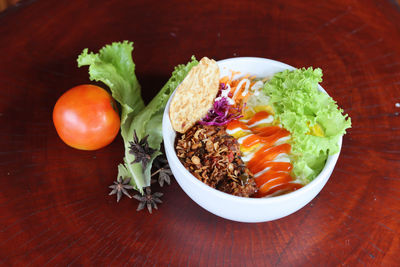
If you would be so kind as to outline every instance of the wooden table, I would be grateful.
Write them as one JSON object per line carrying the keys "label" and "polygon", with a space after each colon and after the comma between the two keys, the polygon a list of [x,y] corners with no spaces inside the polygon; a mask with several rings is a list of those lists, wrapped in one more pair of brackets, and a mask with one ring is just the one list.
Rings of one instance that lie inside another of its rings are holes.
{"label": "wooden table", "polygon": [[[195,1],[185,5],[177,1],[116,1],[26,0],[0,14],[0,236],[0,265],[123,265],[258,266],[265,265],[278,266],[379,265],[392,266],[399,264],[400,240],[400,85],[400,6],[394,1]],[[136,212],[137,202],[124,198],[118,205],[107,188],[116,177],[118,163],[122,161],[123,145],[120,136],[106,148],[91,152],[75,150],[65,145],[58,137],[52,123],[52,109],[58,97],[70,87],[89,82],[87,68],[77,69],[76,57],[86,47],[96,51],[105,44],[121,40],[130,40],[135,42],[134,58],[145,101],[150,100],[168,79],[175,65],[187,62],[191,54],[219,59],[242,56],[254,56],[275,59],[297,67],[308,66],[321,67],[324,71],[323,86],[353,120],[353,126],[345,137],[340,158],[330,179],[320,194],[308,205],[294,214],[274,222],[251,224],[237,223],[214,216],[196,205],[173,180],[171,186],[162,188],[164,203],[151,215],[144,211]]]}

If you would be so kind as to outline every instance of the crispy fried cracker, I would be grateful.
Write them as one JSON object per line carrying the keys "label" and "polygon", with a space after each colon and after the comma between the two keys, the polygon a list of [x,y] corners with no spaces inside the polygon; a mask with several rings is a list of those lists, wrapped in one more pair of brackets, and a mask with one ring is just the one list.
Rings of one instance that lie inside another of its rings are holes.
{"label": "crispy fried cracker", "polygon": [[216,62],[206,57],[203,57],[197,66],[193,67],[185,78],[176,90],[176,91],[170,105],[169,114],[172,126],[177,132],[184,133],[198,121],[205,116],[212,106],[219,89],[219,79],[220,73],[219,68]]}

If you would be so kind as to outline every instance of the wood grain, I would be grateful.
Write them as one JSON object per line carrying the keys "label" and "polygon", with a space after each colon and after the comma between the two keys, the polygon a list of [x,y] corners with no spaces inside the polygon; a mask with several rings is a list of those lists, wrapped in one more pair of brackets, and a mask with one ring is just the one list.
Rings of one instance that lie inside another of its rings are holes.
{"label": "wood grain", "polygon": [[[396,103],[400,103],[400,11],[398,1],[216,1],[192,1],[189,5],[176,1],[59,1],[24,1],[0,14],[0,264],[6,266],[79,265],[240,266],[326,266],[343,265],[394,266],[398,264],[400,220],[400,109]],[[171,186],[162,188],[164,202],[153,215],[135,211],[137,202],[125,198],[118,204],[108,194],[108,186],[114,179],[123,154],[123,145],[120,136],[106,148],[91,153],[70,149],[58,138],[51,121],[51,112],[57,98],[66,90],[76,85],[89,82],[87,69],[77,69],[76,58],[84,47],[95,50],[110,42],[126,39],[135,42],[134,59],[146,102],[150,100],[167,80],[175,65],[186,62],[193,53],[198,57],[207,56],[216,60],[240,56],[258,56],[282,61],[297,67],[308,66],[321,67],[324,71],[323,86],[353,120],[353,127],[345,137],[341,155],[332,176],[323,190],[310,204],[294,214],[273,222],[254,224],[245,224],[228,221],[210,214],[191,201],[174,181]]]}

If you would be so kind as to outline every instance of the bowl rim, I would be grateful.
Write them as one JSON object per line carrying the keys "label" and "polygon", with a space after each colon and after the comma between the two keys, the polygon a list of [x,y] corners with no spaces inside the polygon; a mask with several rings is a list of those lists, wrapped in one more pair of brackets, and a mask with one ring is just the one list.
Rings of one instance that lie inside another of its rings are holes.
{"label": "bowl rim", "polygon": [[[338,142],[339,150],[335,155],[328,155],[325,165],[317,177],[301,188],[289,193],[273,197],[255,198],[249,198],[232,195],[218,190],[205,184],[199,180],[186,169],[176,155],[176,151],[174,145],[177,132],[173,130],[170,120],[169,113],[170,101],[175,93],[175,89],[169,99],[165,108],[163,116],[163,136],[166,152],[167,150],[167,145],[172,147],[172,157],[167,160],[172,160],[175,167],[176,167],[187,176],[192,177],[187,181],[198,186],[202,189],[207,191],[219,198],[232,201],[238,201],[253,204],[271,204],[289,200],[289,199],[296,198],[301,195],[306,194],[319,184],[326,182],[330,178],[330,173],[334,168],[341,151],[343,135],[341,136]],[[270,59],[258,57],[237,57],[233,58],[230,58],[217,61],[218,64],[225,63],[230,61],[245,60],[269,62],[275,64],[285,67],[288,69],[296,69],[296,68],[285,63]],[[170,142],[165,140],[167,129],[165,122],[172,130],[173,140]],[[329,95],[322,86],[318,85],[319,90]]]}

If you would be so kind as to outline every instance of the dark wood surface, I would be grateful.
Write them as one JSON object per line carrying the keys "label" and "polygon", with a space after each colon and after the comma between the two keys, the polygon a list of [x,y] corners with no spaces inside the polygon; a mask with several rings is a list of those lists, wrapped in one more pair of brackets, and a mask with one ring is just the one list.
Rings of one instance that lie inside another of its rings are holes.
{"label": "dark wood surface", "polygon": [[[400,55],[400,8],[396,1],[195,1],[185,5],[177,1],[74,1],[26,0],[0,14],[0,261],[0,265],[119,265],[262,266],[398,265],[400,248],[400,116]],[[353,126],[345,137],[341,155],[332,176],[323,190],[310,204],[294,214],[273,222],[253,224],[231,222],[212,215],[195,204],[173,180],[171,186],[162,188],[164,203],[151,215],[145,212],[136,212],[137,202],[124,198],[118,205],[114,197],[108,196],[108,187],[117,175],[117,163],[122,161],[123,147],[121,136],[106,148],[92,152],[79,151],[68,147],[58,138],[51,119],[52,109],[58,97],[69,88],[89,81],[86,68],[77,69],[76,58],[84,47],[95,51],[107,43],[127,39],[135,42],[134,59],[145,100],[151,99],[167,80],[175,65],[186,62],[193,53],[198,57],[207,56],[217,60],[237,56],[258,56],[282,61],[297,67],[308,66],[321,67],[324,72],[323,86],[352,118]]]}

